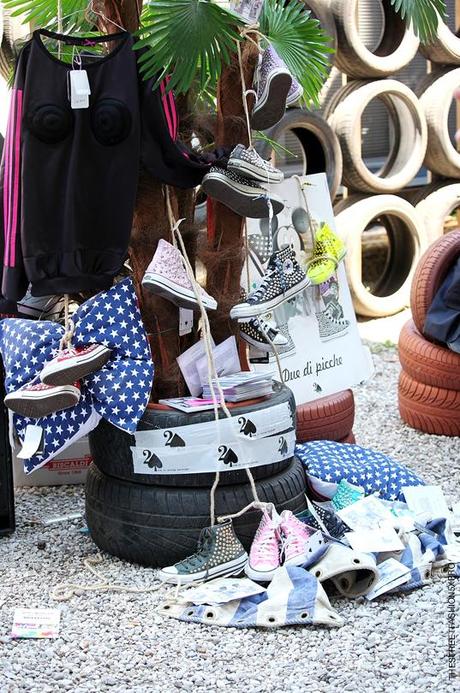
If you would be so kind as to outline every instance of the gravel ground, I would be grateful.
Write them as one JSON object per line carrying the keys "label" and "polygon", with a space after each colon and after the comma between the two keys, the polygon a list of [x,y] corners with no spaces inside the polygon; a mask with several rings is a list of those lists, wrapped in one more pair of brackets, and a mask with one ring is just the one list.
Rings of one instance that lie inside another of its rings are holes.
{"label": "gravel ground", "polygon": [[[53,641],[11,641],[9,634],[15,606],[57,606],[48,594],[52,585],[62,581],[90,582],[92,578],[83,567],[83,558],[97,553],[88,535],[81,532],[83,521],[74,521],[47,527],[33,524],[32,520],[83,510],[83,491],[79,486],[17,491],[17,531],[12,537],[0,540],[0,693],[69,691],[73,693],[114,691],[119,692],[236,691],[245,693],[323,691],[390,691],[396,693],[460,690],[460,632],[457,636],[457,680],[447,681],[447,580],[436,577],[431,585],[405,596],[384,597],[376,602],[332,600],[347,624],[339,630],[312,627],[280,629],[276,631],[230,630],[181,623],[161,618],[155,611],[158,594],[84,593],[62,603],[61,636]],[[430,483],[441,484],[448,499],[460,499],[460,440],[424,435],[405,427],[397,417],[396,386],[399,368],[395,349],[383,349],[375,355],[376,377],[370,384],[356,390],[357,416],[355,431],[359,443],[382,450],[417,470]],[[107,579],[132,586],[152,585],[154,573],[105,556],[101,568]],[[460,583],[455,597],[460,605]]]}

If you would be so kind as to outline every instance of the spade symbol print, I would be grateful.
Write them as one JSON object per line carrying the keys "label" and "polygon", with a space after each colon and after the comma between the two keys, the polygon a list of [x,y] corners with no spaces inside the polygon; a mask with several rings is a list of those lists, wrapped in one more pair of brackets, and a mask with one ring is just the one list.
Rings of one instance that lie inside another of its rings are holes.
{"label": "spade symbol print", "polygon": [[283,436],[279,438],[279,448],[278,450],[281,455],[286,455],[288,451],[288,446],[285,438]]}
{"label": "spade symbol print", "polygon": [[238,422],[240,425],[240,432],[247,436],[251,438],[257,433],[257,429],[254,423],[250,420],[243,417],[238,418]]}
{"label": "spade symbol print", "polygon": [[224,445],[218,447],[218,451],[220,454],[219,461],[223,461],[225,465],[232,467],[238,463],[238,457],[232,449]]}
{"label": "spade symbol print", "polygon": [[163,467],[161,460],[152,452],[147,449],[143,451],[144,460],[144,464],[146,464],[150,469],[154,469],[154,471],[157,471]]}
{"label": "spade symbol print", "polygon": [[167,438],[165,445],[173,448],[180,447],[185,447],[186,445],[185,441],[177,434],[175,434],[171,431],[164,431],[164,437]]}

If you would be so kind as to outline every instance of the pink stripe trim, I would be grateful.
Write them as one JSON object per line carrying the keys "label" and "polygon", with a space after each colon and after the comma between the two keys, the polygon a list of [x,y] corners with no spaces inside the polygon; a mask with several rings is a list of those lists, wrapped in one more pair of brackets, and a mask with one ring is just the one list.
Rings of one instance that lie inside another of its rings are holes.
{"label": "pink stripe trim", "polygon": [[169,108],[164,81],[162,81],[160,85],[162,96],[163,108],[166,118],[170,135],[174,140],[174,128],[170,112],[169,113]]}
{"label": "pink stripe trim", "polygon": [[171,90],[168,94],[170,103],[171,110],[173,118],[174,134],[172,139],[176,140],[178,132],[178,120],[176,106],[174,96]]}
{"label": "pink stripe trim", "polygon": [[23,91],[17,90],[17,96],[16,123],[14,136],[15,140],[14,159],[15,157],[14,168],[13,208],[12,229],[12,238],[10,246],[10,254],[11,266],[14,267],[16,259],[16,239],[18,223],[19,188],[19,176],[21,164],[21,152],[20,148],[21,136],[22,104]]}
{"label": "pink stripe trim", "polygon": [[11,168],[14,133],[15,112],[16,102],[16,90],[13,89],[11,98],[7,129],[6,140],[4,144],[5,158],[4,181],[3,199],[4,209],[4,240],[5,244],[4,253],[4,264],[8,265],[11,220],[12,206],[11,202],[12,182],[12,172]]}

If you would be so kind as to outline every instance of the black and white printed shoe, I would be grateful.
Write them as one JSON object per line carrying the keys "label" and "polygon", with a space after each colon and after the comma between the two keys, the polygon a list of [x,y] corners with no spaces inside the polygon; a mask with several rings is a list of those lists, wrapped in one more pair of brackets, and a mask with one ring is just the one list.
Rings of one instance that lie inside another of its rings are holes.
{"label": "black and white printed shoe", "polygon": [[279,122],[285,113],[287,98],[292,85],[292,76],[283,60],[279,56],[273,47],[269,46],[264,52],[255,71],[254,82],[254,88],[256,92],[256,103],[251,114],[251,125],[254,130],[265,130],[275,125]]}
{"label": "black and white printed shoe", "polygon": [[265,313],[269,312],[295,296],[312,284],[297,261],[294,250],[288,246],[272,254],[267,269],[259,287],[250,293],[245,301],[239,303],[230,310],[230,317],[236,319],[256,317]]}
{"label": "black and white printed shoe", "polygon": [[345,319],[333,317],[330,311],[327,308],[323,311],[315,314],[318,322],[320,339],[324,342],[341,337],[348,333],[350,322]]}
{"label": "black and white printed shoe", "polygon": [[[289,331],[288,323],[283,323],[278,326],[278,331],[282,334],[286,341],[286,344],[277,348],[277,352],[278,356],[283,356],[284,359],[291,356],[296,353],[296,347],[291,335]],[[269,354],[269,363],[273,362],[277,359],[274,354]]]}
{"label": "black and white printed shoe", "polygon": [[227,206],[240,216],[251,218],[268,218],[270,214],[269,200],[272,205],[274,215],[279,214],[284,208],[284,202],[277,196],[272,194],[257,183],[228,170],[218,167],[212,167],[203,179],[202,188],[206,194]]}
{"label": "black and white printed shoe", "polygon": [[250,179],[267,184],[274,183],[281,183],[284,179],[284,175],[282,171],[272,166],[270,162],[262,158],[253,147],[246,148],[244,145],[238,143],[231,153],[227,166],[227,170],[232,171]]}
{"label": "black and white printed shoe", "polygon": [[266,321],[262,317],[254,318],[248,321],[244,321],[239,324],[241,338],[252,346],[266,352],[273,352],[273,344],[278,351],[288,344],[288,339],[280,332],[276,326]]}

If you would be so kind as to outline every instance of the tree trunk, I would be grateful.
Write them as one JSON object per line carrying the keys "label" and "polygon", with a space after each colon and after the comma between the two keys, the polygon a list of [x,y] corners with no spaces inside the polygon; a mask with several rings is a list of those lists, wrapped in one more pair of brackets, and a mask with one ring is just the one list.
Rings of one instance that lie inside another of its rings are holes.
{"label": "tree trunk", "polygon": [[[218,310],[210,318],[214,339],[218,343],[232,334],[237,334],[237,324],[229,319],[229,309],[240,300],[241,275],[244,262],[244,220],[223,204],[210,200],[208,204],[208,231],[209,249],[206,263],[208,271],[207,287],[210,294],[214,296],[218,302]],[[224,68],[218,87],[217,142],[218,146],[233,146],[239,143],[248,145],[248,136],[243,104],[239,64],[237,55],[233,53],[230,65]],[[244,41],[242,48],[242,61],[247,88],[251,87],[258,54],[256,47],[250,41]],[[253,97],[249,98],[249,106],[251,109]]]}

